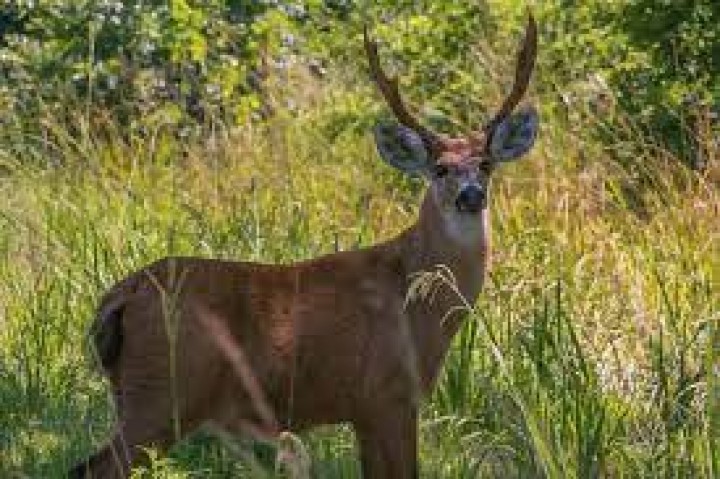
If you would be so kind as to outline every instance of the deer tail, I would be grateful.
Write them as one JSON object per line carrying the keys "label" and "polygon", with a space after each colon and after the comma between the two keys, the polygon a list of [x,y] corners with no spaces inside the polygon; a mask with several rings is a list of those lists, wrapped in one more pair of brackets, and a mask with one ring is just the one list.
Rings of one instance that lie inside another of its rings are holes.
{"label": "deer tail", "polygon": [[107,292],[101,303],[89,332],[90,339],[95,351],[95,357],[104,372],[109,372],[116,363],[121,353],[123,341],[123,328],[122,319],[125,308],[129,299],[136,289],[138,282],[137,275],[132,275],[114,286]]}

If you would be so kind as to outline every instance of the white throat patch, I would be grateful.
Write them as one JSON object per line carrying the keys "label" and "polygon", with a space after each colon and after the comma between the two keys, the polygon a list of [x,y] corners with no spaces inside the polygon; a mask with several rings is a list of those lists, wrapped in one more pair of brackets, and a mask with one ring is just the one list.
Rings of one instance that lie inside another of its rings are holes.
{"label": "white throat patch", "polygon": [[484,209],[475,214],[462,213],[455,211],[443,211],[444,226],[448,237],[454,242],[464,247],[471,247],[475,245],[479,245],[485,239],[485,235],[488,219],[488,214],[487,209]]}
{"label": "white throat patch", "polygon": [[[460,212],[455,209],[450,209],[440,208],[441,217],[443,218],[443,225],[446,235],[455,243],[462,247],[470,247],[479,246],[485,240],[485,236],[488,226],[488,210],[486,208],[477,213],[468,213]],[[435,199],[437,205],[439,200],[436,195]],[[437,195],[437,192],[433,190],[433,194]]]}

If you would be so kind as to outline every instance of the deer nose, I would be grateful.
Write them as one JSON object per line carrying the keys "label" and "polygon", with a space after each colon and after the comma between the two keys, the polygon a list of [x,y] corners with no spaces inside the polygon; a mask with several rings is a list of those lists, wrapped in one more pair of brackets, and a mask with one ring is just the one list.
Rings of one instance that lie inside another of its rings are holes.
{"label": "deer nose", "polygon": [[456,200],[456,207],[459,212],[477,213],[483,208],[485,207],[485,194],[483,189],[476,185],[468,185],[461,190]]}

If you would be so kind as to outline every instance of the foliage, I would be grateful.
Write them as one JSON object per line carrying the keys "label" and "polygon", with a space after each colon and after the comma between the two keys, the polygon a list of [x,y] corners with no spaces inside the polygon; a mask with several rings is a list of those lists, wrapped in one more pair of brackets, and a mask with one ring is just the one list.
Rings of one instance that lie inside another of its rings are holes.
{"label": "foliage", "polygon": [[25,111],[31,117],[42,107],[61,112],[71,98],[94,107],[114,110],[127,120],[160,116],[164,122],[177,123],[185,115],[200,122],[213,113],[231,121],[243,121],[258,107],[257,86],[260,82],[262,54],[281,48],[273,31],[290,28],[288,17],[280,8],[273,9],[263,2],[222,1],[190,2],[185,0],[128,2],[84,0],[80,1],[63,1],[5,7],[4,15],[20,26],[4,37],[6,44],[2,51],[7,78],[0,85],[3,100],[17,112]]}
{"label": "foliage", "polygon": [[[413,4],[398,5],[394,2],[378,2],[371,8],[362,8],[352,2],[320,1],[296,2],[215,0],[208,2],[173,1],[125,2],[86,0],[7,6],[0,11],[8,27],[3,35],[4,44],[0,50],[7,75],[0,82],[0,101],[29,118],[48,107],[59,113],[72,101],[97,108],[111,110],[122,119],[182,124],[186,118],[200,123],[209,118],[233,124],[246,122],[254,112],[266,117],[273,105],[264,94],[264,84],[274,71],[281,72],[299,61],[322,73],[329,62],[356,64],[359,52],[361,24],[379,18],[378,33],[391,38],[391,45],[405,62],[420,67],[412,69],[412,84],[430,86],[432,95],[444,93],[449,98],[462,87],[469,88],[468,78],[457,78],[452,69],[455,60],[469,58],[468,46],[488,24],[488,13],[482,2],[469,4],[437,3],[422,9]],[[402,23],[400,30],[391,25]]]}
{"label": "foliage", "polygon": [[[489,108],[498,66],[509,72],[515,38],[526,11],[514,2],[499,0],[472,2],[360,2],[308,0],[302,2],[215,0],[200,3],[187,0],[117,2],[109,0],[62,1],[48,2],[19,2],[0,7],[2,69],[0,99],[7,111],[24,112],[30,123],[48,108],[61,113],[67,105],[84,105],[88,117],[90,108],[111,111],[126,124],[168,124],[184,127],[207,123],[238,124],[265,117],[288,104],[268,93],[267,85],[273,76],[286,77],[294,65],[305,67],[321,78],[330,67],[351,81],[363,70],[361,32],[364,23],[384,41],[384,56],[391,69],[401,73],[410,97],[426,107],[425,114],[442,127],[476,126]],[[622,0],[578,2],[552,0],[533,7],[542,27],[541,67],[536,84],[539,92],[560,95],[567,108],[577,109],[602,94],[620,109],[635,116],[636,127],[645,130],[692,162],[697,149],[694,126],[701,105],[708,105],[717,119],[719,107],[720,6],[712,0],[692,2]],[[602,111],[604,121],[618,133],[618,125]],[[568,101],[579,93],[581,105]]]}
{"label": "foliage", "polygon": [[620,11],[619,29],[625,32],[630,43],[637,49],[647,53],[649,62],[636,74],[635,83],[628,85],[627,89],[646,90],[649,103],[666,104],[677,107],[688,100],[687,96],[692,94],[704,101],[720,101],[720,84],[717,80],[720,75],[720,4],[713,1],[655,1],[643,0],[627,4]]}
{"label": "foliage", "polygon": [[[671,149],[693,166],[705,167],[707,163],[697,161],[698,149],[695,143],[699,134],[694,124],[702,108],[709,107],[716,142],[720,144],[719,122],[720,104],[720,4],[712,0],[694,1],[617,0],[609,1],[571,2],[556,0],[542,3],[538,10],[544,30],[545,69],[558,90],[564,94],[571,93],[578,83],[588,83],[596,79],[594,93],[612,96],[622,111],[633,116],[636,127],[643,129],[660,144]],[[616,124],[614,129],[616,133],[620,130]]]}

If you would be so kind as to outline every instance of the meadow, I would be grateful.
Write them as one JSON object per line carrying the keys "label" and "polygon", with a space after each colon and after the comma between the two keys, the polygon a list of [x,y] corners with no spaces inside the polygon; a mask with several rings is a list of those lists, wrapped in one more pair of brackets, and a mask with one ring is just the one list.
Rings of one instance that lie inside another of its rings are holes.
{"label": "meadow", "polygon": [[[603,120],[587,112],[569,120],[558,113],[552,96],[533,93],[529,99],[539,105],[544,118],[537,146],[526,160],[500,168],[493,182],[491,200],[493,263],[483,293],[456,338],[435,392],[422,406],[420,476],[430,478],[511,477],[720,477],[720,154],[712,144],[714,159],[703,172],[690,170],[628,116],[623,136],[597,138]],[[379,161],[368,128],[384,108],[367,80],[314,82],[303,76],[282,85],[282,93],[301,106],[291,112],[280,109],[266,121],[237,126],[214,125],[202,134],[180,137],[161,124],[142,134],[127,133],[122,126],[79,103],[63,114],[41,117],[42,134],[29,133],[19,125],[5,123],[0,156],[0,477],[56,478],[106,440],[114,417],[105,382],[92,368],[86,335],[101,293],[123,275],[168,254],[286,263],[368,245],[393,237],[415,219],[423,182],[402,177]],[[136,471],[136,477],[282,477],[274,472],[275,447],[202,431],[164,457],[154,455],[151,468]],[[348,427],[331,427],[301,436],[312,460],[313,478],[359,478],[354,441]],[[500,97],[500,86],[486,101]]]}

